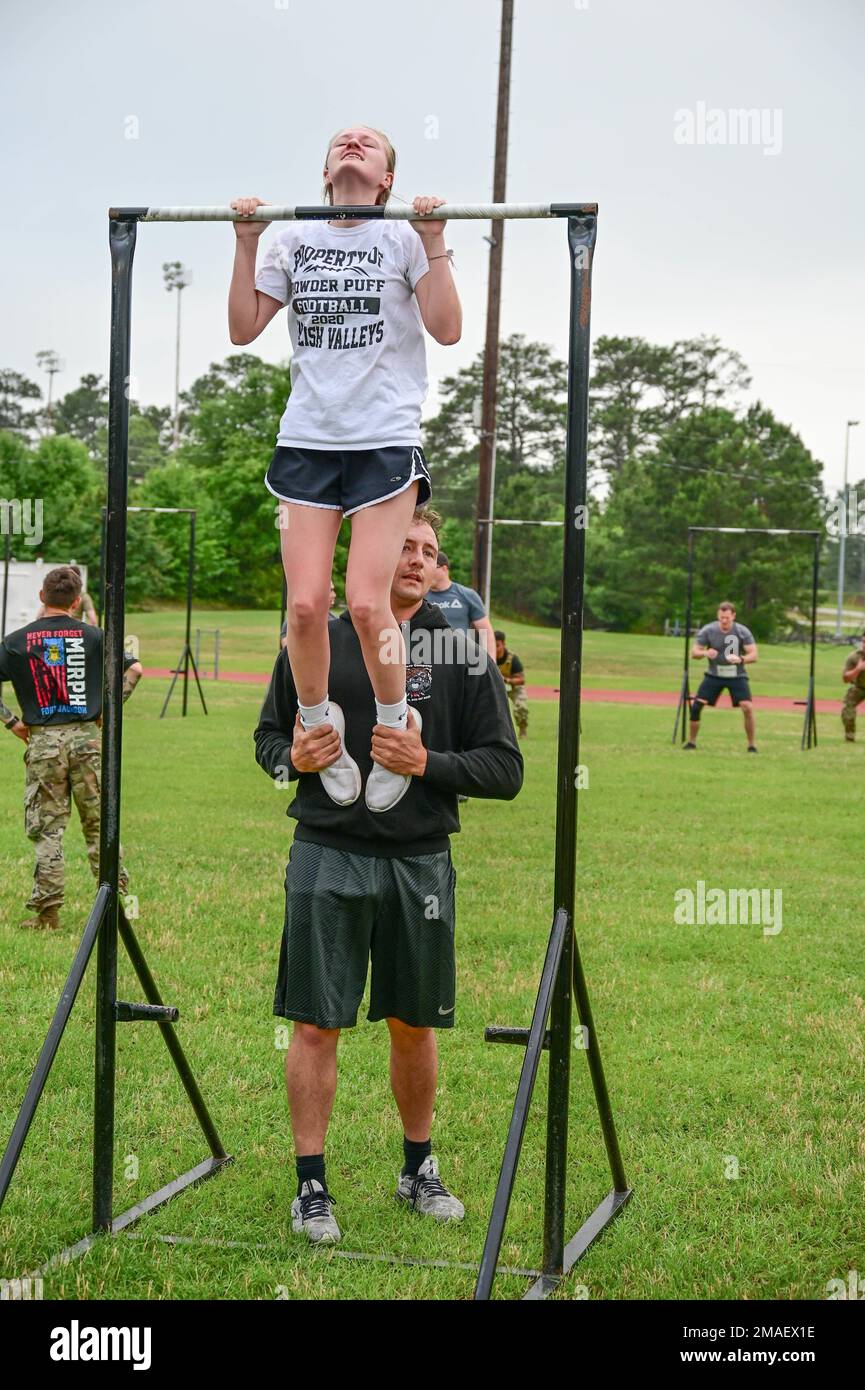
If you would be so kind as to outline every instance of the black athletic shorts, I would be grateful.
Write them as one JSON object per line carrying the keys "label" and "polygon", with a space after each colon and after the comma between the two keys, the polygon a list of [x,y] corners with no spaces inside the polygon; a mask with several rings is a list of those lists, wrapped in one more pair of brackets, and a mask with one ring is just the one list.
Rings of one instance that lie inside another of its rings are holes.
{"label": "black athletic shorts", "polygon": [[418,446],[394,446],[371,449],[318,450],[277,445],[265,477],[265,483],[269,491],[280,500],[341,511],[347,515],[392,497],[406,490],[414,481],[418,481],[417,506],[423,505],[432,496],[431,479],[422,449]]}
{"label": "black athletic shorts", "polygon": [[279,1016],[328,1028],[354,1028],[364,993],[370,957],[372,964],[370,1004],[366,1019],[372,1023],[392,1016],[413,1027],[454,1027],[456,977],[454,947],[456,874],[449,849],[426,855],[392,858],[361,855],[302,840],[293,840],[286,872],[286,910],[273,1012]]}
{"label": "black athletic shorts", "polygon": [[714,706],[723,690],[729,690],[732,703],[734,707],[738,707],[742,701],[750,701],[752,697],[747,676],[727,677],[722,677],[707,673],[702,680],[695,698],[708,704]]}

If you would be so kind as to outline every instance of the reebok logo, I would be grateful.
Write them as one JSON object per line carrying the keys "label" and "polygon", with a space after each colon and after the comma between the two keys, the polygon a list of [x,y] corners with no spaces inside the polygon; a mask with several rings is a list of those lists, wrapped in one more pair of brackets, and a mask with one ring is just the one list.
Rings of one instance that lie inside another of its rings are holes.
{"label": "reebok logo", "polygon": [[149,1369],[151,1365],[151,1327],[105,1327],[81,1326],[77,1319],[73,1319],[69,1327],[54,1327],[51,1334],[50,1358],[55,1361],[131,1361],[135,1371]]}

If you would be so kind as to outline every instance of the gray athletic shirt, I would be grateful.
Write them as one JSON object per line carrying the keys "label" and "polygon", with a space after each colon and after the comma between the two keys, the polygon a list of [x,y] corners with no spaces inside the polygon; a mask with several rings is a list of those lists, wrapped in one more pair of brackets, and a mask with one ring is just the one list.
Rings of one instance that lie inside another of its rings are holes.
{"label": "gray athletic shirt", "polygon": [[486,611],[482,600],[475,590],[452,581],[447,589],[440,591],[429,590],[425,596],[427,601],[441,609],[450,626],[468,631],[474,622],[486,616]]}
{"label": "gray athletic shirt", "polygon": [[715,649],[719,654],[717,659],[709,659],[708,670],[710,674],[724,678],[729,678],[747,675],[747,670],[737,663],[725,662],[724,656],[744,655],[744,647],[755,643],[754,636],[748,628],[738,622],[734,622],[731,629],[725,633],[717,620],[704,626],[697,632],[695,641],[701,645]]}

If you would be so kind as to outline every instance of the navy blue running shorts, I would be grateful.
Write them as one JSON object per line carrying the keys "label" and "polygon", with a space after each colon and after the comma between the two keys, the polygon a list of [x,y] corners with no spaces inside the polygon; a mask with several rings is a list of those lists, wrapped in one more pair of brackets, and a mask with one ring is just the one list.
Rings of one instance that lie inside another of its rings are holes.
{"label": "navy blue running shorts", "polygon": [[342,511],[345,516],[397,495],[418,481],[417,506],[423,506],[432,496],[431,479],[421,446],[393,446],[369,449],[320,450],[277,445],[265,477],[265,484],[273,495],[283,501]]}

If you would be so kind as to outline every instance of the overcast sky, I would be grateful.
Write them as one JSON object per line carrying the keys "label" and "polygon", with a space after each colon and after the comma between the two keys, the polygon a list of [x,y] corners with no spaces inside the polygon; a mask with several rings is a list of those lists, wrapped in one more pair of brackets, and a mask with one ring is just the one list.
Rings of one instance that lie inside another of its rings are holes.
{"label": "overcast sky", "polygon": [[[794,428],[824,465],[828,484],[840,483],[846,419],[863,419],[851,438],[851,479],[865,476],[863,127],[865,123],[865,6],[857,0],[516,0],[507,196],[509,201],[598,200],[600,207],[592,334],[638,335],[659,343],[706,332],[742,354],[754,377],[753,393]],[[406,200],[430,192],[459,203],[491,197],[500,0],[370,0],[309,5],[300,0],[3,0],[4,76],[1,92],[5,176],[3,332],[0,364],[39,379],[34,353],[51,347],[66,360],[57,388],[63,394],[87,371],[107,374],[110,285],[106,210],[109,205],[215,204],[253,193],[275,203],[319,202],[325,143],[338,127],[357,122],[384,128],[397,148],[395,191]],[[183,386],[234,350],[254,351],[275,362],[289,353],[284,314],[247,350],[228,342],[225,305],[235,238],[230,224],[141,226],[133,278],[133,370],[141,403],[169,403],[174,388],[173,301],[162,287],[162,261],[180,258],[195,277],[184,295]],[[544,221],[507,224],[501,332],[520,331],[566,355],[568,267],[564,224]],[[488,225],[452,222],[448,232],[464,307],[463,340],[445,349],[428,340],[431,388],[426,410],[435,410],[437,379],[468,363],[483,346]],[[760,131],[725,130],[718,115],[747,108],[761,112]]]}

